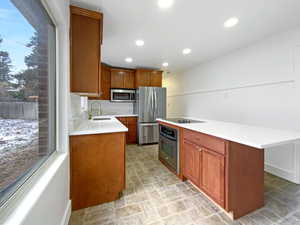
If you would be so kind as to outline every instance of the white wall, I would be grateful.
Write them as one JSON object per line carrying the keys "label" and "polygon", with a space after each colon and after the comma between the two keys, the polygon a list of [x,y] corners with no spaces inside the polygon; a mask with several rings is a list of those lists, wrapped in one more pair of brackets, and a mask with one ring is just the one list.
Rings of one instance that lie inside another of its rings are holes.
{"label": "white wall", "polygon": [[[299,102],[300,96],[300,28],[283,33],[278,34],[255,43],[246,48],[240,49],[229,54],[201,64],[194,68],[181,74],[170,74],[165,76],[164,85],[168,87],[168,112],[169,116],[177,116],[182,115],[255,125],[267,127],[300,131],[300,106]],[[266,150],[266,170],[270,171],[278,175],[290,180],[299,182],[299,167],[297,167],[296,160],[300,161],[299,155],[296,151],[294,144]]]}
{"label": "white wall", "polygon": [[58,152],[52,155],[50,159],[25,183],[7,203],[4,207],[0,209],[0,224],[7,225],[67,225],[70,214],[69,181],[69,164],[68,141],[68,120],[69,74],[69,0],[44,0],[58,27],[58,72],[59,76],[58,80],[59,84],[58,99],[59,99],[58,116]]}

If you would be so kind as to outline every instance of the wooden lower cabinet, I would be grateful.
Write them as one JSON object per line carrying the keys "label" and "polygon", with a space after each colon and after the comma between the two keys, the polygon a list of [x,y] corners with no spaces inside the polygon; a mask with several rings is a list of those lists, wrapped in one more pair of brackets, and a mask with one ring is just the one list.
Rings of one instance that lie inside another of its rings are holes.
{"label": "wooden lower cabinet", "polygon": [[178,127],[180,131],[181,141],[180,150],[181,160],[180,164],[182,169],[178,176],[183,179],[188,179],[215,202],[223,208],[235,219],[236,219],[264,206],[264,149],[259,149],[229,141],[201,133]]}
{"label": "wooden lower cabinet", "polygon": [[125,187],[125,133],[111,133],[108,134],[70,136],[70,155],[71,177],[71,189],[72,209],[76,210],[115,200],[119,198],[122,191]]}
{"label": "wooden lower cabinet", "polygon": [[133,144],[137,143],[137,124],[129,124],[127,125],[128,129],[128,132],[126,142],[129,144]]}
{"label": "wooden lower cabinet", "polygon": [[127,117],[117,117],[117,118],[123,125],[127,127],[128,123],[127,122]]}
{"label": "wooden lower cabinet", "polygon": [[225,197],[225,157],[222,155],[204,148],[186,139],[183,139],[183,175],[201,189],[216,202],[221,206],[224,207]]}
{"label": "wooden lower cabinet", "polygon": [[201,148],[195,144],[185,139],[183,144],[184,160],[183,166],[184,164],[183,170],[184,176],[190,180],[199,187],[201,186],[201,159],[202,157]]}
{"label": "wooden lower cabinet", "polygon": [[204,192],[208,194],[211,198],[221,206],[224,207],[225,199],[225,158],[224,156],[209,150],[205,149],[203,149],[202,154],[202,159],[201,163],[202,167],[202,176],[201,174],[202,182],[202,188]]}
{"label": "wooden lower cabinet", "polygon": [[129,144],[133,144],[137,143],[137,117],[117,117],[118,120],[124,125],[128,128],[128,131],[126,135],[126,143]]}

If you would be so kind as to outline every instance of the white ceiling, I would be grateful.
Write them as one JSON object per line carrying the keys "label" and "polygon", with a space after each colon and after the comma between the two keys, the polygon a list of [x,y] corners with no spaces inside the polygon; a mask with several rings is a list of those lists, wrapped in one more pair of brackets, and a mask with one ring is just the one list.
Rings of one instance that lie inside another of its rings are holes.
{"label": "white ceiling", "polygon": [[[300,0],[294,0],[182,0],[175,0],[172,8],[163,10],[157,7],[157,0],[75,0],[71,3],[94,10],[101,10],[104,14],[104,38],[102,48],[102,61],[114,66],[127,67],[141,67],[160,68],[162,63],[166,61],[169,65],[168,70],[172,71],[183,71],[202,62],[227,53],[233,50],[250,44],[269,35],[293,28],[300,25]],[[233,16],[239,17],[240,22],[237,26],[226,30],[223,26],[224,21]],[[143,39],[145,43],[144,47],[138,47],[134,44],[136,39]],[[187,47],[193,50],[191,55],[183,56],[182,49]],[[133,61],[130,65],[123,60],[127,57],[132,57]]]}

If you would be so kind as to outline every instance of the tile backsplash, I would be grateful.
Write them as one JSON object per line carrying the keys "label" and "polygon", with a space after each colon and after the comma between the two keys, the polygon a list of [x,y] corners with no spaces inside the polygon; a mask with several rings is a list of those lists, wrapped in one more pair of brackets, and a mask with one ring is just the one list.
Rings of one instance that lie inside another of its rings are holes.
{"label": "tile backsplash", "polygon": [[88,102],[88,111],[85,111],[82,110],[81,103],[81,98],[79,95],[73,94],[71,92],[70,96],[71,114],[70,118],[71,122],[78,120],[88,119],[88,112],[89,111],[92,112],[93,116],[96,116],[101,110],[101,115],[116,115],[133,114],[133,103],[117,103],[109,101],[103,100],[89,100]]}
{"label": "tile backsplash", "polygon": [[68,118],[70,118],[69,123],[70,128],[76,127],[76,122],[83,120],[88,118],[88,113],[87,111],[83,111],[81,107],[81,98],[79,95],[73,94],[71,92],[70,97],[70,110],[71,116]]}
{"label": "tile backsplash", "polygon": [[88,107],[90,111],[91,111],[93,115],[96,115],[100,110],[101,108],[101,114],[104,115],[116,115],[133,114],[133,103],[118,103],[105,100],[89,100],[88,103]]}

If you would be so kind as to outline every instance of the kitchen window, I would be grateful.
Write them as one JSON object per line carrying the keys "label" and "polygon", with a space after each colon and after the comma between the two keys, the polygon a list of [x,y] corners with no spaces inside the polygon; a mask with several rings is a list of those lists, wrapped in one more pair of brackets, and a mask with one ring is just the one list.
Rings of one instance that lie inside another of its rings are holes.
{"label": "kitchen window", "polygon": [[45,8],[40,0],[1,0],[0,3],[0,206],[38,169],[56,149],[56,28]]}

